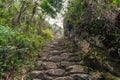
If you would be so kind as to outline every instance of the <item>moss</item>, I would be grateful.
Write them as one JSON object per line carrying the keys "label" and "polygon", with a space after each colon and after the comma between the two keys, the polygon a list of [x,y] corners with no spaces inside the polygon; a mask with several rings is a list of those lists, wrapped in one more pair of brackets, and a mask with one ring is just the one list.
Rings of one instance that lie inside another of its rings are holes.
{"label": "moss", "polygon": [[[92,48],[91,49],[88,53],[84,53],[78,52],[77,53],[80,58],[82,58],[81,64],[86,65],[87,65],[89,69],[87,70],[90,72],[101,72],[106,74],[100,74],[104,76],[102,77],[105,77],[105,80],[117,80],[117,76],[120,76],[120,72],[119,74],[120,69],[119,68],[120,64],[113,60],[114,61],[110,61],[113,59],[111,58],[107,55],[106,55],[104,50],[103,49],[99,49],[99,48],[94,47]],[[107,75],[106,73],[112,74],[110,75],[112,76]]]}
{"label": "moss", "polygon": [[101,74],[103,78],[104,76],[105,80],[120,80],[120,78],[115,76],[111,74],[106,72],[107,73],[103,73]]}

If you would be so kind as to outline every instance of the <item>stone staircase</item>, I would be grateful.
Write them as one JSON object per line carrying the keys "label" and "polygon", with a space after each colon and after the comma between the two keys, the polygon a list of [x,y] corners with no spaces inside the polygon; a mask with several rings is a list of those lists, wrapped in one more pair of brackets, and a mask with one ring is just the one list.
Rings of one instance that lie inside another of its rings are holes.
{"label": "stone staircase", "polygon": [[66,47],[64,45],[61,39],[56,39],[58,40],[54,40],[48,43],[47,44],[44,48],[43,52],[40,55],[38,60],[36,64],[36,70],[32,71],[30,75],[31,79],[34,80],[102,80],[97,78],[98,77],[93,77],[92,75],[88,73],[85,66],[80,65],[80,61],[81,61],[79,57],[78,58],[77,54],[73,53],[68,51]]}

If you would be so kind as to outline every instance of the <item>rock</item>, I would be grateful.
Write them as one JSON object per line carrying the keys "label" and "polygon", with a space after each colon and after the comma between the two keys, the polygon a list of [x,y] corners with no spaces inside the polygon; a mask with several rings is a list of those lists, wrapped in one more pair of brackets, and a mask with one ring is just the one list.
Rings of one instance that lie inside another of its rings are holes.
{"label": "rock", "polygon": [[58,44],[58,42],[54,41],[53,44]]}
{"label": "rock", "polygon": [[78,76],[75,76],[74,78],[73,76],[73,80],[92,80],[90,79],[84,79]]}
{"label": "rock", "polygon": [[61,54],[59,50],[52,50],[54,51],[50,51],[50,54],[54,56],[56,55],[60,55]]}
{"label": "rock", "polygon": [[38,78],[42,80],[46,80],[46,78],[45,74],[39,74],[37,78]]}
{"label": "rock", "polygon": [[71,57],[75,57],[79,55],[75,53],[74,53],[69,53],[67,54]]}
{"label": "rock", "polygon": [[51,76],[63,76],[65,72],[64,70],[60,69],[50,69],[46,71],[46,75],[47,74]]}
{"label": "rock", "polygon": [[34,80],[43,80],[41,79],[31,79]]}
{"label": "rock", "polygon": [[81,48],[82,52],[87,53],[88,53],[90,45],[90,43],[89,43],[85,40],[83,40],[79,43],[81,44]]}
{"label": "rock", "polygon": [[88,77],[91,75],[87,74],[72,74],[71,77],[73,77],[74,80],[79,79],[83,79],[87,80],[91,78]]}
{"label": "rock", "polygon": [[67,73],[69,74],[78,73],[85,73],[84,67],[80,65],[72,65],[74,66],[70,66],[65,69],[70,72]]}
{"label": "rock", "polygon": [[44,72],[42,71],[32,71],[30,75],[31,79],[36,78],[40,77],[38,76],[43,76],[44,74]]}
{"label": "rock", "polygon": [[45,48],[45,49],[40,55],[39,60],[36,64],[36,65],[38,69],[37,70],[39,71],[34,71],[30,74],[31,80],[98,80],[96,76],[90,75],[85,72],[85,67],[78,64],[80,64],[80,58],[73,52],[68,52],[67,49],[64,49],[63,46],[59,46],[62,44],[55,43],[54,45],[50,45],[53,43],[49,43],[49,46]]}
{"label": "rock", "polygon": [[82,60],[77,56],[73,56],[75,57],[70,57],[68,60],[68,61],[73,62],[80,62]]}
{"label": "rock", "polygon": [[57,68],[57,67],[56,63],[52,62],[44,62],[43,64],[42,62],[42,67],[45,69],[53,69]]}
{"label": "rock", "polygon": [[[48,45],[47,43],[46,48],[50,47],[53,48],[56,46],[49,44]],[[45,48],[45,47],[44,46],[44,48]]]}
{"label": "rock", "polygon": [[60,56],[65,60],[67,60],[69,58],[69,54],[67,53],[62,53]]}
{"label": "rock", "polygon": [[60,68],[65,68],[74,64],[76,64],[71,62],[65,61],[61,61],[59,65]]}
{"label": "rock", "polygon": [[42,52],[41,54],[40,52],[39,58],[41,59],[43,57],[49,55],[47,54],[43,54],[47,52]]}
{"label": "rock", "polygon": [[73,78],[71,77],[60,77],[58,78],[54,79],[56,80],[73,80]]}
{"label": "rock", "polygon": [[43,61],[37,61],[36,66],[39,67],[41,66]]}
{"label": "rock", "polygon": [[33,79],[37,80],[53,80],[53,78],[44,74],[39,74],[39,75],[33,78],[30,79],[35,80]]}
{"label": "rock", "polygon": [[42,80],[53,80],[53,77],[51,77],[47,75],[43,76],[46,78]]}
{"label": "rock", "polygon": [[63,60],[63,58],[59,56],[51,56],[49,59],[49,61],[55,62],[59,62]]}
{"label": "rock", "polygon": [[39,60],[46,61],[48,61],[49,56],[47,54],[46,56],[42,56]]}

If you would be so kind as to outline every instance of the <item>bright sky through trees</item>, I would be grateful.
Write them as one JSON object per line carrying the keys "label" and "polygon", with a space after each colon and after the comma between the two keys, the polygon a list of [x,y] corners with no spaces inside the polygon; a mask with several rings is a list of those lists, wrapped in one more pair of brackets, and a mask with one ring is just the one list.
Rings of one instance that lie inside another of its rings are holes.
{"label": "bright sky through trees", "polygon": [[63,3],[63,7],[60,13],[58,13],[56,18],[54,19],[48,16],[47,16],[46,20],[51,24],[55,24],[59,27],[62,27],[63,29],[63,18],[62,14],[66,13],[65,12],[65,10],[67,6],[67,1],[69,0],[63,0],[64,2]]}

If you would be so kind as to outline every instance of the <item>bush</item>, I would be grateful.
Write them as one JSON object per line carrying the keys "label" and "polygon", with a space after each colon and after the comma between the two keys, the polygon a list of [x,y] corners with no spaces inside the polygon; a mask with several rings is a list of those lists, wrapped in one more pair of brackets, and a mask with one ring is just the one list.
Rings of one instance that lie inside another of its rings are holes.
{"label": "bush", "polygon": [[0,26],[0,57],[1,55],[0,60],[0,77],[3,77],[5,75],[7,76],[13,74],[14,72],[15,71],[19,69],[22,65],[24,61],[24,56],[28,49],[27,47],[20,47],[20,44],[16,42],[22,41],[24,40],[25,42],[24,38],[21,38],[17,39],[18,34],[19,35],[21,35],[16,32],[12,30],[8,27]]}
{"label": "bush", "polygon": [[37,33],[26,33],[20,32],[13,30],[12,29],[8,27],[0,26],[0,78],[4,78],[5,76],[5,78],[9,76],[9,78],[12,77],[17,77],[17,75],[21,75],[22,72],[23,74],[23,70],[30,70],[36,59],[38,55],[38,54],[42,49],[42,48],[46,41],[47,41],[53,38],[52,32],[49,31],[51,30],[43,30],[43,32],[45,35],[46,36],[37,35]]}
{"label": "bush", "polygon": [[44,36],[49,39],[50,38],[54,38],[54,35],[50,29],[46,29],[42,30]]}
{"label": "bush", "polygon": [[[67,39],[66,41],[70,43],[71,44],[76,45],[77,43],[77,47],[72,47],[76,50],[77,49],[78,52],[80,49],[80,54],[84,56],[82,56],[84,62],[87,63],[88,67],[90,64],[92,68],[95,69],[98,67],[99,70],[104,67],[104,69],[115,75],[119,75],[120,69],[117,67],[120,67],[120,65],[118,64],[120,60],[120,29],[119,25],[120,15],[119,10],[117,13],[117,9],[119,9],[118,0],[109,0],[105,1],[101,0],[102,1],[80,0],[78,1],[72,0],[68,6],[68,11],[65,15],[64,22],[64,27],[65,39]],[[95,64],[101,64],[99,65],[95,66],[97,65]],[[84,46],[84,45],[88,45],[89,46]],[[114,3],[111,1],[115,1]],[[74,44],[73,42],[74,40]],[[83,48],[83,52],[82,50]]]}

